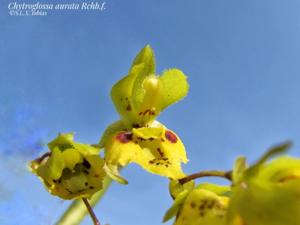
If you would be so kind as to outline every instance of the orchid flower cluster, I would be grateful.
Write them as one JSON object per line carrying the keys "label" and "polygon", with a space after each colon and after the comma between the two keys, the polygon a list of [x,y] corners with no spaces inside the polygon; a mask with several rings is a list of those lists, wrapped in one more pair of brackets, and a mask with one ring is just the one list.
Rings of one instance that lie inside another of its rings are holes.
{"label": "orchid flower cluster", "polygon": [[[66,133],[60,134],[48,144],[49,151],[39,158],[34,160],[30,164],[31,171],[38,176],[48,191],[52,194],[64,199],[83,199],[87,207],[91,209],[87,200],[103,188],[103,180],[108,177],[122,184],[128,184],[127,180],[120,175],[120,169],[131,163],[135,163],[148,172],[168,178],[170,182],[169,189],[174,202],[164,217],[164,222],[176,217],[173,225],[300,225],[300,159],[284,156],[278,157],[272,161],[268,160],[275,155],[286,151],[290,146],[289,142],[271,148],[260,160],[249,166],[244,157],[239,157],[231,171],[204,171],[187,176],[182,169],[182,163],[188,162],[184,145],[177,134],[155,119],[167,107],[181,100],[188,94],[189,86],[186,75],[180,70],[175,68],[166,70],[159,76],[155,71],[155,59],[153,51],[149,46],[145,46],[139,53],[134,60],[126,76],[119,81],[112,87],[111,94],[112,100],[121,118],[106,128],[98,145],[94,145],[75,142],[73,133]],[[230,185],[224,186],[208,183],[202,183],[195,185],[195,179],[205,176],[215,176],[222,177],[230,181]],[[94,217],[93,211],[90,212],[95,224],[100,224]],[[103,148],[104,156],[99,155]]]}

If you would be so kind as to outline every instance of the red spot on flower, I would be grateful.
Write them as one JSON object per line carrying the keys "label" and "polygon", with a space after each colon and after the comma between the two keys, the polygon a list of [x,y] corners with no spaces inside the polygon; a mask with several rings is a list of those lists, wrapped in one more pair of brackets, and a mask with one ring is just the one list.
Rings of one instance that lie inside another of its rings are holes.
{"label": "red spot on flower", "polygon": [[127,143],[131,141],[132,139],[132,135],[134,134],[127,132],[121,132],[117,134],[115,138],[122,143]]}
{"label": "red spot on flower", "polygon": [[170,131],[166,131],[165,134],[166,139],[170,141],[172,143],[176,143],[177,141],[177,136],[173,133]]}
{"label": "red spot on flower", "polygon": [[157,148],[157,150],[160,156],[163,157],[164,157],[164,154],[160,148]]}
{"label": "red spot on flower", "polygon": [[131,111],[132,109],[131,105],[129,103],[126,108],[127,111]]}
{"label": "red spot on flower", "polygon": [[143,114],[143,115],[147,115],[146,114],[151,112],[150,109],[148,109],[144,111]]}

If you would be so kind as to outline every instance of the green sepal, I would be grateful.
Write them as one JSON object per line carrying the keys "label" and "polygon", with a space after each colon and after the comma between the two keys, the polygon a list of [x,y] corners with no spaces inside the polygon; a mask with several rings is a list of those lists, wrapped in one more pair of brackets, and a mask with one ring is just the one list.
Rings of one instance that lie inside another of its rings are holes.
{"label": "green sepal", "polygon": [[50,181],[58,179],[61,175],[65,165],[64,162],[62,154],[58,147],[55,147],[52,151],[51,155],[45,164],[41,166],[37,169],[37,174],[42,177],[43,177],[48,181]]}
{"label": "green sepal", "polygon": [[226,216],[229,199],[227,196],[220,196],[213,192],[214,191],[207,190],[203,188],[198,188],[191,191],[186,198],[179,211],[176,218],[174,225],[227,225]]}
{"label": "green sepal", "polygon": [[148,45],[142,49],[136,57],[129,71],[128,75],[119,81],[112,87],[111,94],[112,99],[117,110],[121,117],[124,121],[127,127],[131,127],[133,123],[135,123],[137,118],[137,114],[136,110],[138,103],[142,102],[144,97],[143,80],[149,75],[155,73],[155,60],[153,51],[149,45]]}
{"label": "green sepal", "polygon": [[152,48],[148,45],[142,49],[136,57],[131,67],[130,72],[131,72],[134,67],[138,65],[143,65],[143,69],[141,70],[137,76],[133,85],[132,93],[132,97],[133,103],[135,109],[139,109],[144,100],[145,92],[144,85],[144,81],[147,76],[155,74],[155,57]]}
{"label": "green sepal", "polygon": [[195,189],[202,189],[207,190],[213,192],[219,196],[224,196],[229,197],[231,193],[231,190],[230,186],[224,185],[218,185],[211,183],[202,183],[198,185],[197,185]]}
{"label": "green sepal", "polygon": [[258,178],[252,179],[233,188],[233,192],[228,214],[229,221],[234,221],[235,217],[240,216],[245,224],[264,225],[299,225],[300,217],[300,203],[296,196],[299,196],[300,181],[298,180],[290,182],[286,185],[280,184],[275,184],[263,179]]}
{"label": "green sepal", "polygon": [[246,171],[245,172],[245,176],[252,176],[259,171],[260,167],[268,160],[272,157],[276,156],[274,155],[282,154],[289,150],[289,149],[292,145],[292,143],[291,141],[287,141],[280,144],[276,145],[272,147],[254,164]]}
{"label": "green sepal", "polygon": [[272,160],[269,164],[264,166],[261,170],[259,176],[260,179],[265,179],[269,180],[273,182],[282,182],[289,181],[295,179],[299,179],[300,181],[300,159],[286,156],[283,156],[276,159]]}
{"label": "green sepal", "polygon": [[51,151],[53,151],[54,148],[57,147],[62,151],[68,148],[72,148],[73,147],[74,137],[74,133],[59,133],[59,134],[55,139],[48,143],[48,146]]}
{"label": "green sepal", "polygon": [[118,170],[118,166],[109,164],[108,166],[108,164],[104,164],[103,168],[107,175],[112,179],[121,184],[126,184],[124,185],[128,184],[128,181],[120,175]]}
{"label": "green sepal", "polygon": [[150,45],[146,45],[138,54],[135,58],[131,66],[130,71],[131,71],[133,67],[142,63],[145,65],[145,73],[148,74],[154,74],[155,72],[155,56],[153,51]]}
{"label": "green sepal", "polygon": [[95,155],[99,154],[100,150],[100,148],[98,147],[92,146],[87,144],[77,143],[73,143],[73,147],[79,152],[84,155]]}
{"label": "green sepal", "polygon": [[172,206],[168,209],[164,216],[163,221],[164,222],[166,222],[171,219],[177,215],[182,205],[184,204],[185,200],[190,192],[189,190],[183,190],[182,192],[178,193],[178,194],[174,201]]}
{"label": "green sepal", "polygon": [[232,172],[232,179],[233,183],[237,183],[240,182],[240,181],[243,177],[243,175],[245,171],[247,168],[246,158],[241,156],[242,157],[238,157],[235,162]]}
{"label": "green sepal", "polygon": [[130,128],[135,121],[137,116],[136,113],[132,100],[132,92],[134,83],[138,75],[143,72],[144,64],[138,64],[140,65],[136,65],[131,69],[129,74],[119,81],[112,87],[111,92],[111,97],[114,104],[117,110],[126,126]]}
{"label": "green sepal", "polygon": [[228,214],[229,223],[240,217],[246,224],[265,225],[279,225],[283,224],[288,225],[298,225],[300,220],[300,200],[295,196],[299,196],[300,192],[300,159],[284,156],[283,156],[267,162],[273,156],[286,152],[291,145],[291,142],[285,142],[270,149],[252,166],[244,171],[244,176],[234,184],[232,191],[232,196]]}
{"label": "green sepal", "polygon": [[170,180],[169,185],[169,192],[172,198],[174,199],[182,192],[188,190],[186,191],[190,191],[194,189],[195,185],[195,181],[193,180],[188,182],[184,184],[182,184],[177,180]]}

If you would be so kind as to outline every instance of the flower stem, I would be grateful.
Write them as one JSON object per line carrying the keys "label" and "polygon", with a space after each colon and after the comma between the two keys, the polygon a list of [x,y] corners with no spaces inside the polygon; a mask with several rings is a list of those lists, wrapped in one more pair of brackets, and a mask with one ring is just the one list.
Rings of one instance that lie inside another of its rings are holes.
{"label": "flower stem", "polygon": [[232,171],[227,171],[213,170],[209,170],[207,171],[203,171],[189,175],[183,178],[179,179],[179,182],[182,184],[184,184],[192,180],[203,177],[213,177],[211,176],[217,177],[221,177],[227,179],[231,181],[232,179]]}
{"label": "flower stem", "polygon": [[[81,200],[82,199],[79,199],[74,201],[55,224],[56,225],[79,225],[88,213],[87,209]],[[103,189],[93,195],[89,202],[91,206],[95,206],[102,197],[110,185],[112,181],[112,180],[108,177],[104,179],[103,184]]]}
{"label": "flower stem", "polygon": [[47,152],[45,153],[41,156],[34,160],[35,161],[40,164],[44,159],[51,156],[51,152]]}
{"label": "flower stem", "polygon": [[87,209],[88,210],[91,217],[93,221],[94,225],[101,225],[94,212],[90,204],[89,203],[89,202],[87,198],[82,198],[83,201]]}

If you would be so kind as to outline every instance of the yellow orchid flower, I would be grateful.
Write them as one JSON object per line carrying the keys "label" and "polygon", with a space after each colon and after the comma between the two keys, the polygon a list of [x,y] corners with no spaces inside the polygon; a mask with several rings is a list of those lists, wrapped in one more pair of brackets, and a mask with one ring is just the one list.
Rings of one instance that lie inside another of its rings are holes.
{"label": "yellow orchid flower", "polygon": [[122,118],[108,127],[101,139],[100,146],[105,148],[105,152],[106,172],[113,178],[120,182],[127,182],[118,175],[118,167],[125,166],[129,163],[137,163],[147,171],[174,179],[178,179],[185,176],[181,169],[181,163],[187,163],[187,159],[184,146],[179,137],[173,132],[155,120],[162,110],[186,96],[188,91],[188,85],[185,74],[177,69],[172,69],[166,70],[161,76],[155,75],[155,63],[154,54],[150,46],[146,46],[140,52],[135,59],[127,75],[113,86],[111,93],[112,100],[117,110]]}
{"label": "yellow orchid flower", "polygon": [[90,145],[74,142],[74,135],[70,132],[65,134],[59,134],[57,138],[50,142],[48,145],[50,152],[45,155],[47,157],[39,158],[41,159],[32,161],[30,165],[32,172],[36,174],[41,179],[48,191],[52,194],[64,199],[73,199],[89,197],[102,188],[102,181],[105,175],[103,168],[104,162],[102,158],[98,155],[99,149]]}
{"label": "yellow orchid flower", "polygon": [[273,153],[285,151],[290,145],[288,142],[278,147],[271,149],[261,161],[248,169],[245,167],[238,171],[234,177],[234,184],[232,190],[232,200],[230,206],[230,219],[231,221],[241,217],[245,224],[266,225],[300,225],[300,159],[284,156],[275,159],[270,162],[266,162],[269,156],[273,156]]}
{"label": "yellow orchid flower", "polygon": [[[227,210],[229,202],[230,187],[226,186],[222,186],[211,184],[206,183],[198,185],[194,190],[185,190],[177,195],[171,208],[166,212],[164,219],[164,223],[170,219],[176,215],[174,225],[227,225]],[[235,223],[235,225],[241,225],[243,224]]]}

